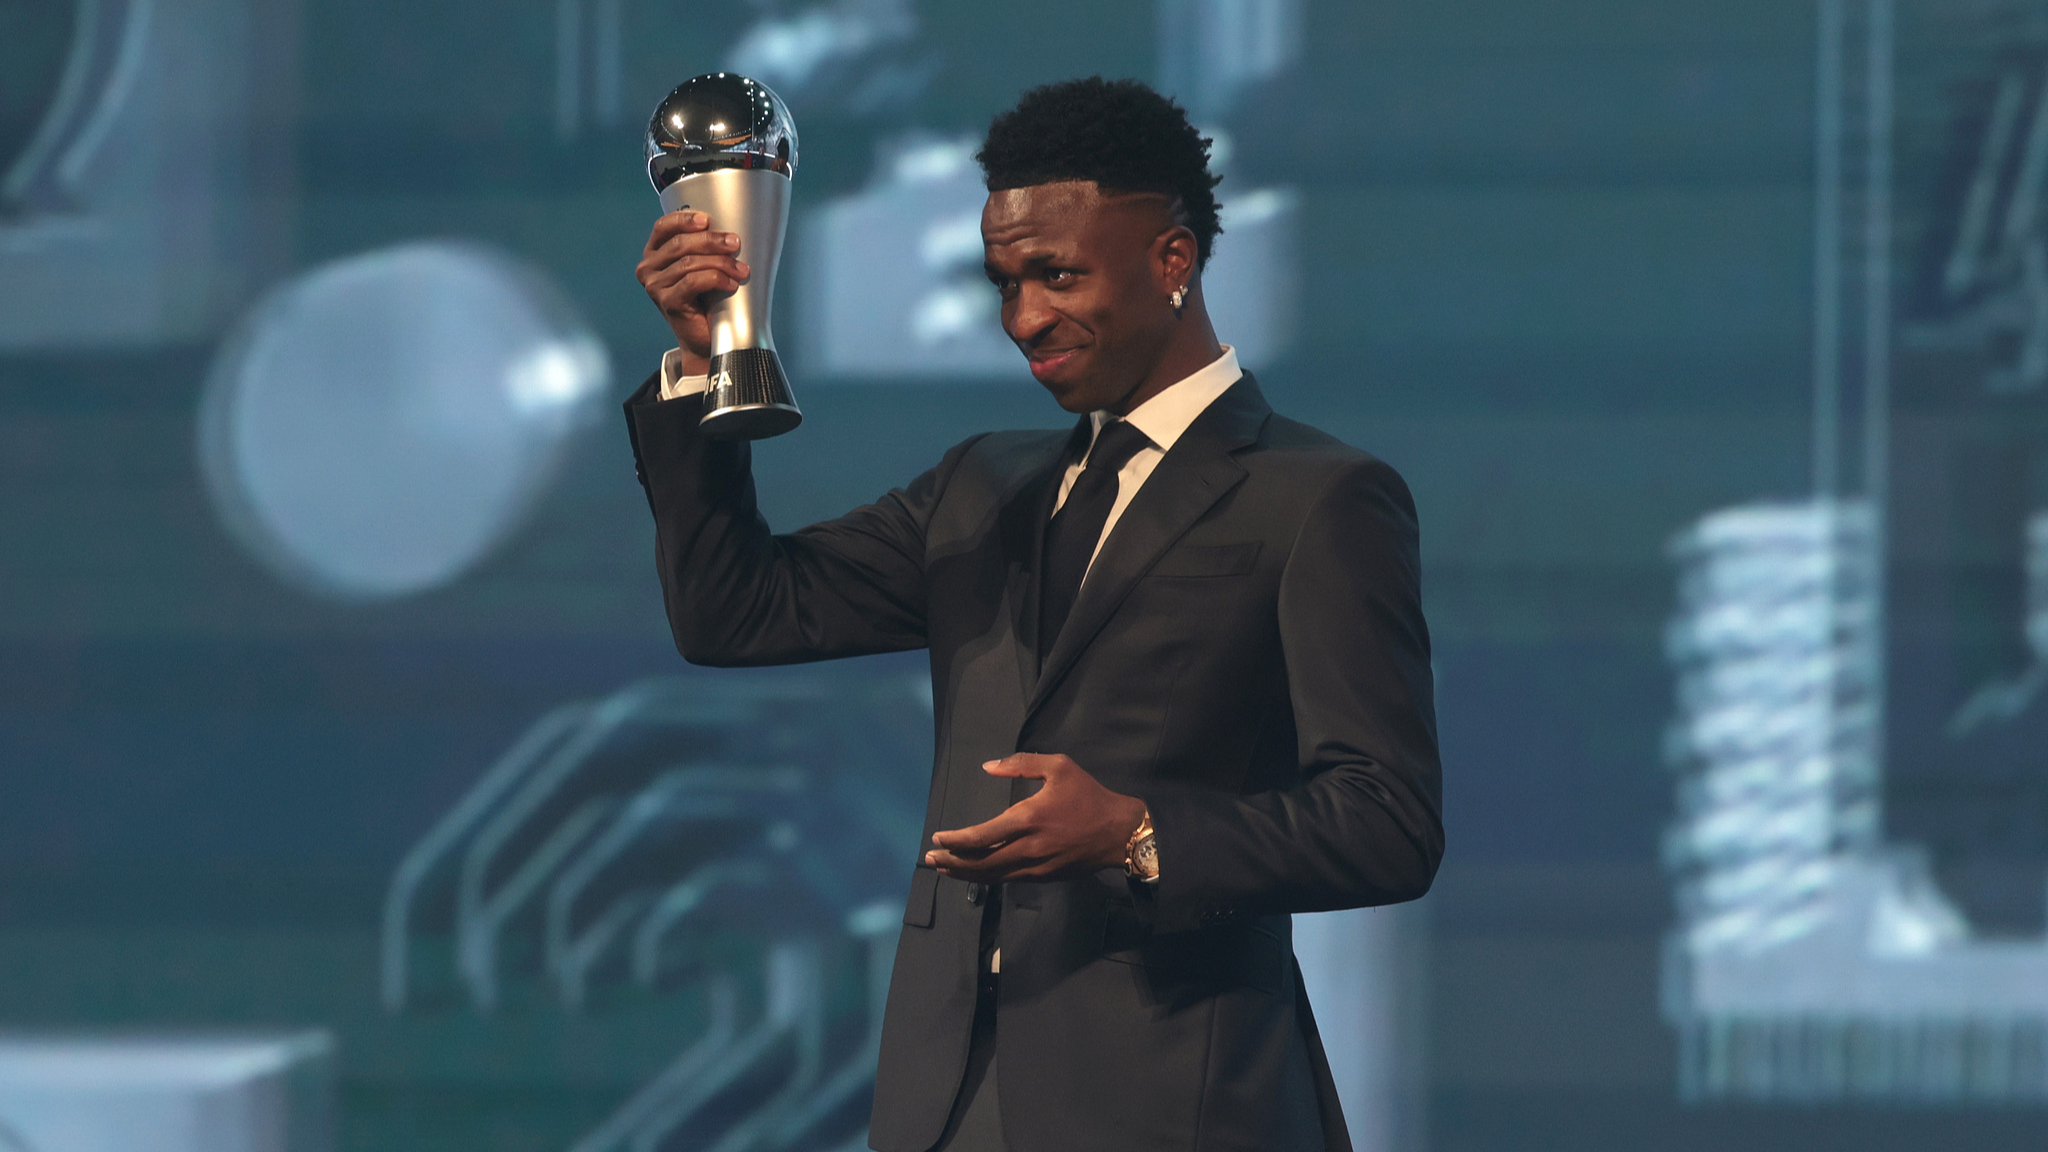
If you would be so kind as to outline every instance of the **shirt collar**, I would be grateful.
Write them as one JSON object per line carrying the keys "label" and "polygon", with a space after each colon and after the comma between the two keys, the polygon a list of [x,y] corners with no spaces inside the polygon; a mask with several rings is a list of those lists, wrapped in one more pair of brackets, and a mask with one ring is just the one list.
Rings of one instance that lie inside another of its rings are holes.
{"label": "shirt collar", "polygon": [[[1164,452],[1169,451],[1194,420],[1239,379],[1242,372],[1233,347],[1223,344],[1221,355],[1214,361],[1156,394],[1124,417]],[[1099,432],[1104,424],[1115,418],[1113,413],[1098,411],[1091,414],[1094,432]]]}

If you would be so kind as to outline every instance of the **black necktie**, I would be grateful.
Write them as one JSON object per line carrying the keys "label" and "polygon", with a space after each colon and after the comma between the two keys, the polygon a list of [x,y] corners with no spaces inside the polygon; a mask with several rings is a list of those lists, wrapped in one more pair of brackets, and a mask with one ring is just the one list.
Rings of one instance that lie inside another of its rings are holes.
{"label": "black necktie", "polygon": [[1152,443],[1143,433],[1125,421],[1117,420],[1104,425],[1097,435],[1084,465],[1058,512],[1052,517],[1047,531],[1038,640],[1041,660],[1047,655],[1071,611],[1119,491],[1118,473],[1136,452]]}

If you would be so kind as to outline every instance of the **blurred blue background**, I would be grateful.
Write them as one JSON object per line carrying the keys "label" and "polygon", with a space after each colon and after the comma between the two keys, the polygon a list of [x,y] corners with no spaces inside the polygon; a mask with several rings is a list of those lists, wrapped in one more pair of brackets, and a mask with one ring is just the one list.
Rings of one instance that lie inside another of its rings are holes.
{"label": "blurred blue background", "polygon": [[[1213,314],[1279,408],[1387,458],[1417,494],[1438,679],[1450,853],[1423,904],[1312,932],[1328,1032],[1346,1037],[1361,1149],[2037,1149],[2048,1134],[2048,776],[2040,756],[2048,627],[2048,263],[2048,13],[2018,0],[1445,1],[1161,0],[1151,4],[564,0],[0,0],[0,1136],[28,1132],[59,1042],[236,1036],[263,1043],[297,1119],[253,1147],[527,1150],[622,1146],[839,1148],[860,1135],[858,1091],[800,1130],[736,1129],[794,1075],[815,1099],[862,1055],[866,974],[914,839],[930,744],[917,655],[761,674],[689,670],[670,646],[618,402],[655,367],[670,338],[631,274],[657,205],[639,160],[643,116],[680,79],[729,66],[775,87],[803,134],[775,325],[807,422],[756,452],[764,509],[782,528],[837,514],[909,479],[971,432],[1065,423],[994,331],[992,291],[978,281],[973,140],[1028,85],[1093,73],[1154,81],[1218,139],[1225,228],[1209,278]],[[744,803],[617,834],[647,856],[599,899],[583,990],[546,934],[564,867],[677,767],[802,770],[829,802],[768,816]],[[778,1046],[656,1127],[633,1103],[718,1025],[719,989]],[[493,856],[472,849],[531,763],[503,759],[555,708],[606,699],[535,741],[611,716]],[[730,857],[784,870],[634,955],[627,939],[692,868]],[[512,891],[532,866],[490,964],[463,950],[463,900]],[[420,898],[391,919],[406,859],[420,860]]]}

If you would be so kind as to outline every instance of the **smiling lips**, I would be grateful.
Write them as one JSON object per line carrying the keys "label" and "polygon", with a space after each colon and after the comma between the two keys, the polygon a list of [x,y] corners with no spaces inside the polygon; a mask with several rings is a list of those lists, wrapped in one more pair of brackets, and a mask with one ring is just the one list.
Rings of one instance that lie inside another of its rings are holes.
{"label": "smiling lips", "polygon": [[1049,353],[1034,353],[1029,355],[1030,368],[1035,378],[1043,382],[1076,356],[1081,349],[1071,348]]}

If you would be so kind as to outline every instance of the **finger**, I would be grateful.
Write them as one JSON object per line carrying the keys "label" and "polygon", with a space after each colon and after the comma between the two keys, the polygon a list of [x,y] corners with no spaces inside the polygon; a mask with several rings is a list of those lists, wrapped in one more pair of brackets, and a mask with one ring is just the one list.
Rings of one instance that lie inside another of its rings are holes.
{"label": "finger", "polygon": [[666,310],[694,308],[705,295],[717,293],[732,293],[738,291],[739,283],[720,269],[707,269],[692,273],[661,289],[649,292]]}
{"label": "finger", "polygon": [[937,867],[941,856],[953,863],[964,861],[968,863],[981,863],[999,851],[1005,845],[996,845],[991,849],[973,849],[963,846],[950,849],[931,849],[924,854],[924,862],[931,867]]}
{"label": "finger", "polygon": [[704,231],[709,228],[709,217],[705,213],[688,210],[681,210],[658,217],[651,230],[645,250],[651,252],[679,234]]}
{"label": "finger", "polygon": [[674,235],[653,251],[653,255],[700,253],[732,254],[738,252],[741,246],[741,239],[736,233],[709,231],[693,231]]}
{"label": "finger", "polygon": [[1025,802],[1019,802],[989,821],[965,829],[941,831],[933,834],[934,847],[955,850],[988,849],[1013,840],[1034,830],[1033,809]]}
{"label": "finger", "polygon": [[736,282],[744,282],[750,277],[750,268],[744,261],[722,256],[690,256],[648,271],[642,276],[641,281],[649,291],[660,291],[694,273],[705,271],[715,271]]}
{"label": "finger", "polygon": [[649,269],[644,281],[651,285],[675,282],[685,275],[702,270],[717,270],[734,279],[744,280],[750,273],[750,268],[745,262],[729,256],[715,255],[691,255]]}
{"label": "finger", "polygon": [[1042,754],[1016,753],[1001,759],[985,762],[982,769],[988,774],[1001,777],[1042,779],[1047,777],[1054,768],[1054,764],[1060,757]]}
{"label": "finger", "polygon": [[[715,281],[687,281],[653,297],[653,302],[671,322],[707,322],[714,301],[737,290],[737,285],[720,277]],[[709,277],[717,277],[717,273],[704,273]]]}
{"label": "finger", "polygon": [[682,237],[645,253],[636,264],[636,274],[644,281],[650,274],[686,261],[719,261],[736,262],[736,249],[712,242],[707,234],[700,233]]}
{"label": "finger", "polygon": [[940,875],[970,883],[986,885],[996,885],[1023,879],[1023,877],[1007,872],[968,868],[937,869]]}
{"label": "finger", "polygon": [[734,295],[738,290],[738,284],[722,274],[714,271],[700,274],[659,290],[649,290],[647,294],[662,312],[673,319],[707,316],[717,303]]}
{"label": "finger", "polygon": [[992,885],[1005,883],[1014,878],[1009,872],[991,871],[976,867],[947,867],[935,869],[939,875],[975,884]]}
{"label": "finger", "polygon": [[678,236],[693,233],[700,233],[708,228],[708,218],[699,213],[677,212],[659,218],[651,229],[642,254],[655,253]]}
{"label": "finger", "polygon": [[941,849],[931,855],[931,864],[943,874],[980,883],[999,883],[1009,879],[1028,878],[1043,871],[1046,860],[1033,841],[1027,840],[1012,843],[984,856],[966,856]]}

